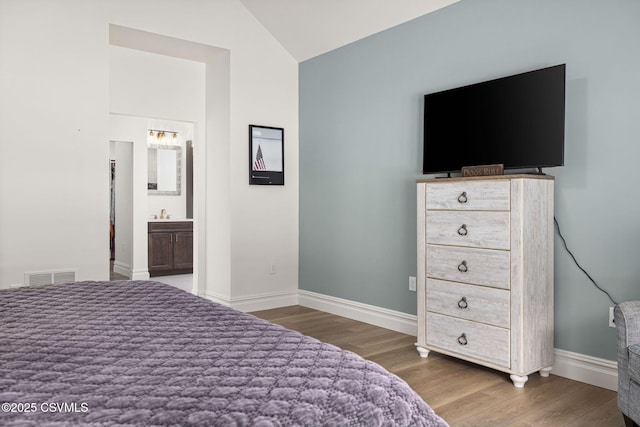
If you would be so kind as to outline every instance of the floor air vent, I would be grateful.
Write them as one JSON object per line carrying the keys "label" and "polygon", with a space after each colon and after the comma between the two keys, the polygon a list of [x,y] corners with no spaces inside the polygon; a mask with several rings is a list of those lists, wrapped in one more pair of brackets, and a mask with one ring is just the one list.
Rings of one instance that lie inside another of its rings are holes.
{"label": "floor air vent", "polygon": [[29,272],[25,273],[25,284],[30,285],[41,285],[63,283],[76,281],[76,271],[70,270],[72,271],[61,271],[39,272]]}

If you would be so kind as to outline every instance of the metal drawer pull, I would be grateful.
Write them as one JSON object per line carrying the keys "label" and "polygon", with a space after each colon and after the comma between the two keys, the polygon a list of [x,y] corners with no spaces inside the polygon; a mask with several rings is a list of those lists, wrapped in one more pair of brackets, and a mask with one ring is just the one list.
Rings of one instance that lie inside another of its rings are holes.
{"label": "metal drawer pull", "polygon": [[459,308],[464,309],[468,308],[468,303],[466,299],[466,297],[462,297],[461,299],[457,304]]}
{"label": "metal drawer pull", "polygon": [[469,233],[468,232],[466,224],[463,224],[457,231],[457,233],[461,236],[465,236]]}
{"label": "metal drawer pull", "polygon": [[468,267],[467,266],[466,261],[462,261],[461,264],[459,264],[457,268],[459,272],[461,272],[465,273],[468,271]]}
{"label": "metal drawer pull", "polygon": [[460,204],[466,204],[468,200],[466,192],[462,192],[457,199]]}
{"label": "metal drawer pull", "polygon": [[468,344],[468,339],[467,341],[466,335],[464,332],[457,340],[460,345],[464,345],[463,346]]}

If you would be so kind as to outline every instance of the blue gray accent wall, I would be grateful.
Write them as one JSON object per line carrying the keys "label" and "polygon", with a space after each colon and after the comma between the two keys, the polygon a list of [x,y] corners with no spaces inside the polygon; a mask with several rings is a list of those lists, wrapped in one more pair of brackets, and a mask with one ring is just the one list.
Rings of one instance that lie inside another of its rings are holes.
{"label": "blue gray accent wall", "polygon": [[[416,274],[415,180],[421,178],[423,94],[562,63],[567,63],[567,90],[565,166],[544,171],[556,177],[555,213],[566,239],[579,261],[617,301],[640,299],[640,101],[640,2],[636,0],[595,1],[573,0],[463,0],[448,7],[312,59],[300,63],[300,288],[415,315],[417,294],[408,291],[408,277]],[[556,235],[555,256],[555,348],[615,360],[615,330],[608,327],[608,307],[614,305],[575,267]]]}

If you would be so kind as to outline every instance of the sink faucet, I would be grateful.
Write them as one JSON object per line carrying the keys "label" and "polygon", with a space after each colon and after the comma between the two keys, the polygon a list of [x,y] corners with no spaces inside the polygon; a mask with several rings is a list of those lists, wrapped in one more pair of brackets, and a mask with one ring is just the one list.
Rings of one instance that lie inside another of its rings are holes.
{"label": "sink faucet", "polygon": [[163,209],[161,210],[160,219],[165,219],[166,217],[166,209]]}

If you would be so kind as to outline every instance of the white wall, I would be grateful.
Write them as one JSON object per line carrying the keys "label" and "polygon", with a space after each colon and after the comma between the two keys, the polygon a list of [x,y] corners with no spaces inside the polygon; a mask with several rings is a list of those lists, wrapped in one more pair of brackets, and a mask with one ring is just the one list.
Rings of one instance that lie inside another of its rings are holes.
{"label": "white wall", "polygon": [[55,2],[2,0],[0,6],[0,126],[2,136],[0,144],[0,287],[22,282],[24,272],[72,268],[77,268],[79,279],[108,279],[108,156],[107,117],[108,89],[108,62],[105,18],[101,7],[94,2],[74,1]]}
{"label": "white wall", "polygon": [[205,63],[182,59],[115,46],[109,46],[109,107],[111,112],[116,113],[184,121],[204,120],[205,95],[204,90],[204,79]]}
{"label": "white wall", "polygon": [[[204,219],[200,227],[208,247],[196,255],[208,273],[198,285],[202,293],[208,287],[223,300],[233,303],[234,299],[268,293],[296,292],[297,286],[297,208],[298,196],[297,63],[237,0],[206,1],[94,1],[70,0],[54,2],[40,1],[0,0],[1,101],[0,120],[5,135],[20,135],[19,141],[3,139],[1,146],[2,209],[0,213],[0,286],[21,281],[24,270],[78,266],[80,278],[103,279],[108,278],[108,117],[109,23],[156,33],[226,49],[229,53],[206,65],[207,94],[222,94],[224,99],[205,99],[206,106],[219,105],[214,118],[207,111],[204,128],[208,130],[215,123],[218,129],[207,133],[201,161],[207,178],[195,186],[200,198],[196,211]],[[248,186],[248,127],[250,123],[285,127],[286,186],[269,188]],[[221,75],[227,87],[208,80],[212,75]],[[268,265],[277,261],[278,274],[268,275]],[[217,162],[226,164],[221,173],[208,168]],[[223,158],[213,158],[218,152],[229,153]],[[209,246],[221,236],[223,244]],[[42,138],[42,127],[52,136]],[[181,117],[156,115],[167,120]]]}

